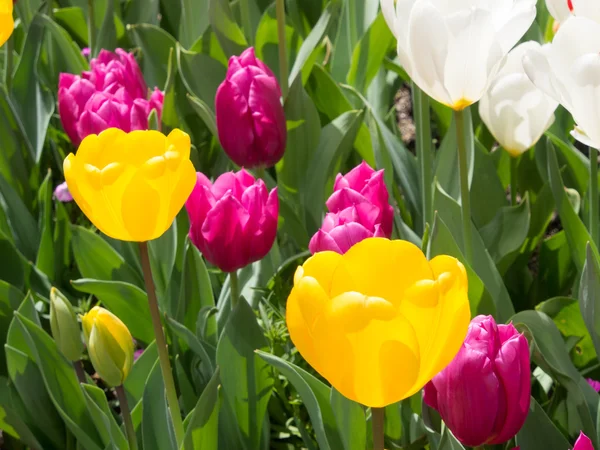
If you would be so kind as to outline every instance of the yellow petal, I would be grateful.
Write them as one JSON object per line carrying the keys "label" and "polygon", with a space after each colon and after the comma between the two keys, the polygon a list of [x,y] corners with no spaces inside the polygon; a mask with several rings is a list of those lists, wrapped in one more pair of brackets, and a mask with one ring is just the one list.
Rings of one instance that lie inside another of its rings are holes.
{"label": "yellow petal", "polygon": [[142,172],[138,172],[132,179],[122,194],[122,202],[121,213],[125,228],[133,240],[138,241],[145,241],[153,239],[163,234],[168,227],[163,229],[157,229],[157,225],[160,218],[159,213],[161,205],[161,197],[158,191],[153,188],[148,182]]}
{"label": "yellow petal", "polygon": [[[318,252],[307,260],[302,267],[302,276],[309,276],[315,278],[327,294],[330,294],[331,283],[333,275],[342,259],[342,255],[335,252],[326,251],[324,252]],[[295,283],[297,282],[295,278]]]}
{"label": "yellow petal", "polygon": [[184,159],[189,159],[190,155],[191,143],[189,135],[181,130],[177,129],[173,129],[167,137],[168,142],[175,147],[176,150],[181,154]]}
{"label": "yellow petal", "polygon": [[12,0],[0,0],[0,47],[4,44],[12,34],[14,28],[13,13],[13,7]]}

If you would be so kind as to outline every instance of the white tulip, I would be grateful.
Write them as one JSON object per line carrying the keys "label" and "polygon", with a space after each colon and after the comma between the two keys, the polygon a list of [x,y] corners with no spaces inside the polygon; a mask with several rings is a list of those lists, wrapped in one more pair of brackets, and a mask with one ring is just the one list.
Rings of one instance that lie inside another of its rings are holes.
{"label": "white tulip", "polygon": [[399,60],[413,81],[432,98],[458,111],[480,100],[498,70],[505,56],[524,34],[535,19],[536,9],[536,0],[380,0],[383,13],[390,28],[397,39]]}
{"label": "white tulip", "polygon": [[588,18],[575,16],[565,21],[558,31],[551,45],[527,51],[523,61],[525,71],[534,84],[556,100],[571,113],[577,125],[572,135],[582,143],[600,149],[600,24]]}
{"label": "white tulip", "polygon": [[600,2],[597,0],[546,0],[546,5],[549,12],[556,21],[563,22],[573,15],[581,17],[586,17],[594,20],[600,23]]}
{"label": "white tulip", "polygon": [[540,43],[530,41],[517,46],[509,53],[505,64],[495,77],[488,90],[481,99],[479,106],[479,112],[482,119],[499,144],[515,158],[533,146],[554,121],[554,111],[558,105],[556,101],[545,94],[532,83],[526,74],[522,64],[523,57],[528,50],[541,50]]}

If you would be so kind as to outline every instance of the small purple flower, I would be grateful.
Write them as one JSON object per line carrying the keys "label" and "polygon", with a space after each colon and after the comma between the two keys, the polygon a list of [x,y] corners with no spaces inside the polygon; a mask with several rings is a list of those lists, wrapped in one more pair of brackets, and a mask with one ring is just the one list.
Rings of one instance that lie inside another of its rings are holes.
{"label": "small purple flower", "polygon": [[143,354],[144,350],[145,349],[139,349],[134,352],[134,362]]}
{"label": "small purple flower", "polygon": [[59,201],[64,203],[73,201],[73,198],[69,190],[66,182],[63,182],[56,187],[54,191],[54,197]]}
{"label": "small purple flower", "polygon": [[587,378],[586,380],[589,384],[596,392],[600,392],[600,381],[597,381],[590,378]]}
{"label": "small purple flower", "polygon": [[89,47],[84,47],[81,51],[81,53],[84,57],[89,58],[90,54],[91,56],[91,51]]}

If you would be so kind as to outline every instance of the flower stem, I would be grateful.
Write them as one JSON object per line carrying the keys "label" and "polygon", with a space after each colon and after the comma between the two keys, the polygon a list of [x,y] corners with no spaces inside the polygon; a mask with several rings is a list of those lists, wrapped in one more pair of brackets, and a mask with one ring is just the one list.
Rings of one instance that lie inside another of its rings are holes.
{"label": "flower stem", "polygon": [[238,278],[237,271],[230,272],[230,286],[231,308],[232,310],[237,306],[239,298],[239,283]]}
{"label": "flower stem", "polygon": [[73,361],[72,364],[76,373],[79,383],[86,383],[86,378],[85,373],[81,359],[77,361]]}
{"label": "flower stem", "polygon": [[517,201],[517,194],[518,190],[517,185],[517,168],[518,158],[510,156],[510,185],[511,205],[516,207]]}
{"label": "flower stem", "polygon": [[90,49],[90,53],[91,57],[96,56],[95,48],[96,40],[95,15],[94,6],[94,0],[88,0],[88,45]]}
{"label": "flower stem", "polygon": [[243,30],[246,37],[248,41],[249,46],[253,46],[254,37],[252,31],[249,0],[240,0],[241,17]]}
{"label": "flower stem", "polygon": [[284,0],[276,0],[276,15],[277,21],[279,61],[280,82],[283,99],[287,98],[289,78],[288,72],[286,50],[285,14],[285,4]]}
{"label": "flower stem", "polygon": [[433,224],[433,196],[432,161],[431,130],[430,119],[429,98],[414,82],[412,88],[413,95],[414,115],[416,119],[417,138],[416,145],[417,157],[419,161],[420,169],[421,195],[423,210],[423,229],[424,231],[428,222],[430,226]]}
{"label": "flower stem", "polygon": [[590,217],[590,232],[593,242],[597,244],[599,229],[598,200],[598,150],[595,148],[589,147],[590,165],[590,205],[589,209]]}
{"label": "flower stem", "polygon": [[161,370],[163,375],[169,408],[175,432],[177,443],[177,447],[180,448],[184,437],[184,428],[179,405],[166,343],[165,337],[162,326],[151,269],[147,242],[139,242],[140,250],[141,260],[152,321]]}
{"label": "flower stem", "polygon": [[115,389],[119,403],[128,441],[130,450],[137,450],[138,448],[135,430],[133,424],[129,407],[123,385],[119,385]]}
{"label": "flower stem", "polygon": [[464,110],[455,110],[454,113],[456,128],[456,133],[458,149],[459,171],[461,199],[462,224],[463,228],[463,238],[465,257],[468,264],[472,264],[472,245],[471,222],[470,204],[468,163],[467,146],[466,137],[464,131]]}
{"label": "flower stem", "polygon": [[371,413],[373,441],[373,446],[374,450],[384,450],[384,408],[371,408]]}

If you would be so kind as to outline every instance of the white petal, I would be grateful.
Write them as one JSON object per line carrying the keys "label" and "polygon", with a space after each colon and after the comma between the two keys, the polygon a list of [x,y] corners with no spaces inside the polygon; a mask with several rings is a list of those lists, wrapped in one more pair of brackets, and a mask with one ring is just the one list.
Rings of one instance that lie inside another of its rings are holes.
{"label": "white petal", "polygon": [[392,34],[396,35],[396,27],[395,23],[396,21],[395,0],[380,0],[381,9],[385,20],[392,33]]}
{"label": "white petal", "polygon": [[535,19],[536,13],[536,0],[515,0],[512,4],[509,14],[506,15],[502,24],[497,25],[497,38],[504,52],[508,52],[525,34]]}
{"label": "white petal", "polygon": [[564,105],[560,92],[555,88],[557,81],[551,69],[549,61],[549,52],[551,49],[547,47],[539,49],[534,49],[526,51],[523,61],[523,66],[528,77],[536,86],[539,89],[558,102]]}
{"label": "white petal", "polygon": [[553,71],[560,80],[564,83],[570,78],[570,71],[574,62],[580,57],[586,54],[600,52],[600,24],[586,18],[580,17],[573,17],[561,25],[552,43],[552,47],[549,60]]}
{"label": "white petal", "polygon": [[595,142],[591,140],[589,136],[582,130],[577,126],[575,126],[575,128],[570,133],[575,139],[583,144],[593,148],[600,149],[600,142]]}
{"label": "white petal", "polygon": [[548,10],[554,19],[560,22],[562,22],[571,16],[571,12],[569,9],[567,0],[546,0],[546,5]]}
{"label": "white petal", "polygon": [[588,18],[600,23],[600,2],[597,0],[571,0],[575,11],[573,11],[576,16]]}
{"label": "white petal", "polygon": [[526,74],[523,65],[523,58],[529,50],[537,50],[541,49],[541,45],[535,41],[527,41],[517,46],[510,51],[502,68],[498,73],[497,77],[513,73]]}

